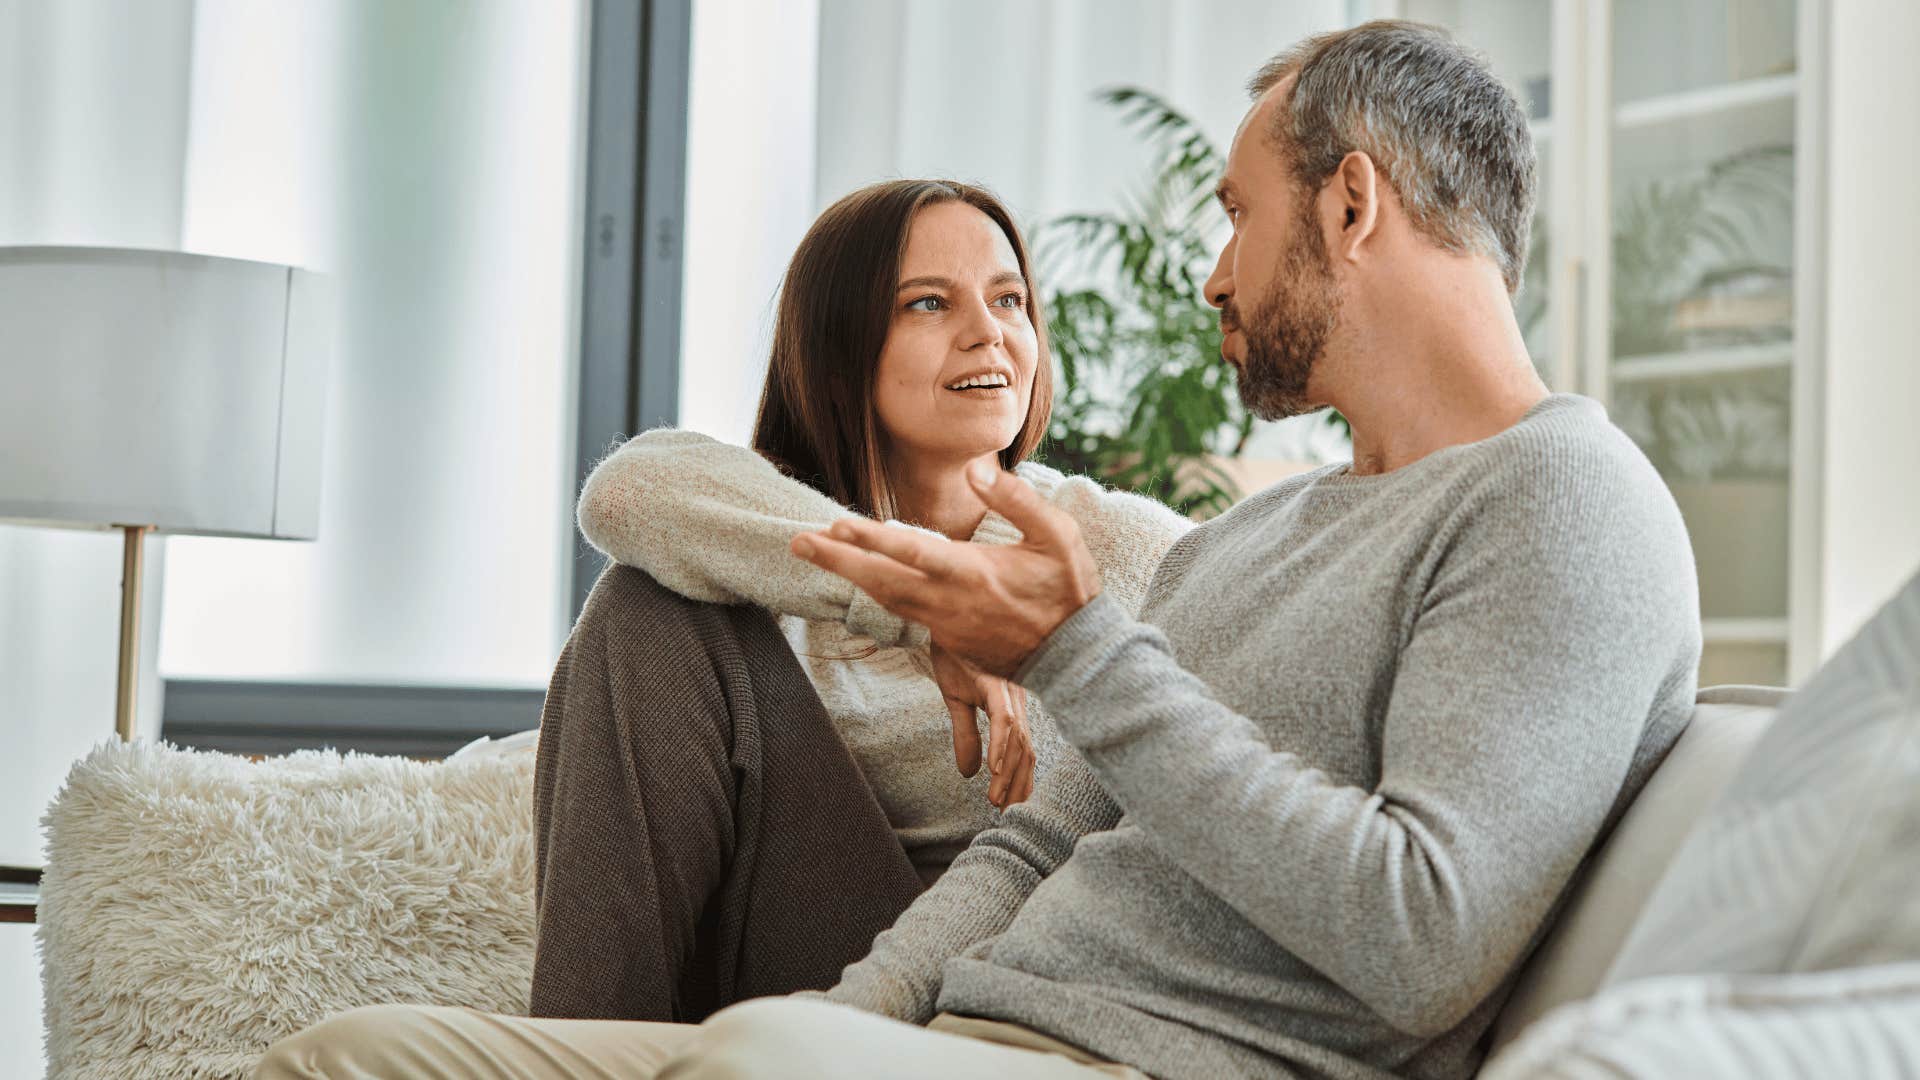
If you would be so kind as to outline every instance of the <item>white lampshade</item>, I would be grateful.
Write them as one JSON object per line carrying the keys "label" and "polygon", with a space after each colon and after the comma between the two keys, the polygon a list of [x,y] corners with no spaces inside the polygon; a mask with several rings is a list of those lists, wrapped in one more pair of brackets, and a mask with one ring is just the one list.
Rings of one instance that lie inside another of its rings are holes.
{"label": "white lampshade", "polygon": [[0,521],[82,528],[142,525],[162,532],[306,540],[317,537],[326,370],[331,346],[331,297],[325,277],[283,265],[159,250],[0,246]]}

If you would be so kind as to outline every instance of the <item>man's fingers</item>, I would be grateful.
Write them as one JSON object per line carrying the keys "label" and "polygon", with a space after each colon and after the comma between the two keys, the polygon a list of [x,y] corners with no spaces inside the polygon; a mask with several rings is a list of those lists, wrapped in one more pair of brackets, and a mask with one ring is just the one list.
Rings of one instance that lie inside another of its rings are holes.
{"label": "man's fingers", "polygon": [[1064,523],[1072,521],[1064,513],[1047,504],[1034,488],[1023,479],[988,462],[976,462],[968,468],[967,475],[972,486],[992,510],[999,513],[1020,530],[1028,541],[1043,544],[1065,544],[1069,535]]}
{"label": "man's fingers", "polygon": [[802,559],[847,579],[862,589],[877,602],[897,614],[904,614],[894,606],[907,601],[930,583],[927,575],[892,558],[820,533],[801,533],[790,543],[790,550]]}
{"label": "man's fingers", "polygon": [[953,542],[907,529],[857,517],[843,518],[828,529],[830,538],[863,548],[924,572],[941,573],[950,571],[956,562],[948,549]]}
{"label": "man's fingers", "polygon": [[952,724],[956,764],[961,775],[970,778],[976,774],[980,765],[981,748],[974,706],[957,698],[947,697],[945,701],[949,711]]}

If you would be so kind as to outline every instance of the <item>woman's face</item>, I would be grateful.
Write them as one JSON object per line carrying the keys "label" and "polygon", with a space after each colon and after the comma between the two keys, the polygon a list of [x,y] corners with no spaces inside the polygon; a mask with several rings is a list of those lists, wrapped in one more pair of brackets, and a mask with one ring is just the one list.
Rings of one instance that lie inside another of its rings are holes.
{"label": "woman's face", "polygon": [[1038,352],[1037,337],[1027,313],[1027,287],[1013,249],[998,225],[983,212],[963,202],[943,202],[919,211],[910,226],[889,330],[878,363],[873,401],[891,452],[906,459],[893,464],[922,466],[949,462],[960,465],[1013,444],[1027,416]]}

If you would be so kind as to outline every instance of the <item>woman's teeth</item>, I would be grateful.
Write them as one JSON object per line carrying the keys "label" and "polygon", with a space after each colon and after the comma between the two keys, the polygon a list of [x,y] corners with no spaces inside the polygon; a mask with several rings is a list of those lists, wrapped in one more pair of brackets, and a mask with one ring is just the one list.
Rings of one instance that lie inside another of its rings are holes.
{"label": "woman's teeth", "polygon": [[980,388],[1003,388],[1009,385],[1007,377],[1000,374],[991,374],[969,378],[948,386],[949,390],[960,390]]}

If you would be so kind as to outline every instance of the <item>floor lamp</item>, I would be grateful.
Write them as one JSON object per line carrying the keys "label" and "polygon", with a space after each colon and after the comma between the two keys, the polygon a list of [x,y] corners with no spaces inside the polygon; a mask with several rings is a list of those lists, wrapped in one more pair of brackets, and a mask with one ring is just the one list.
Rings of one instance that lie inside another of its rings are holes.
{"label": "floor lamp", "polygon": [[[0,523],[122,532],[124,536],[115,729],[124,741],[134,737],[144,539],[150,533],[311,540],[317,537],[326,370],[331,346],[332,302],[326,278],[294,267],[163,250],[0,246]],[[32,870],[0,874],[0,920],[31,921]]]}

